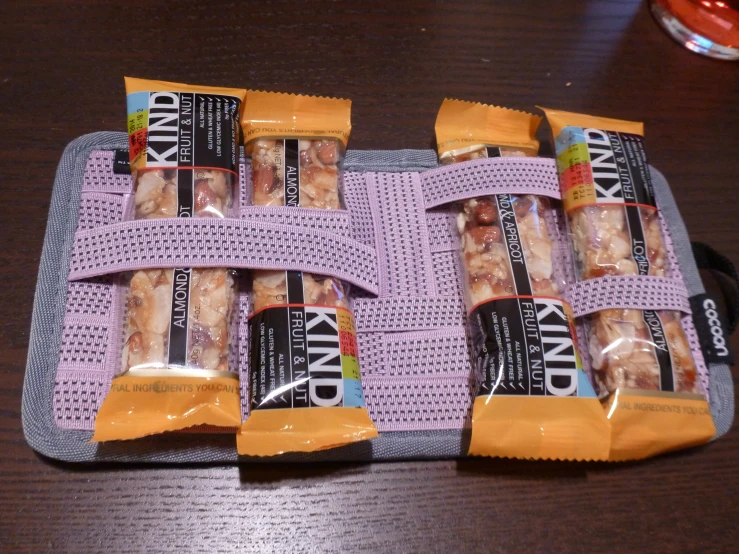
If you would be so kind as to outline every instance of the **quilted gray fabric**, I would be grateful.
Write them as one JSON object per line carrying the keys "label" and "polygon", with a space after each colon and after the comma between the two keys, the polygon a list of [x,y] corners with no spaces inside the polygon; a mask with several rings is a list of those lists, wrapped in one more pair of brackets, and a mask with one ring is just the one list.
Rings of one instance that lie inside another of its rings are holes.
{"label": "quilted gray fabric", "polygon": [[[55,180],[36,290],[22,405],[23,428],[27,442],[41,454],[61,460],[79,462],[154,462],[159,463],[234,462],[247,460],[236,455],[234,435],[200,435],[195,443],[187,434],[167,434],[135,441],[90,445],[91,432],[58,429],[53,419],[52,400],[65,307],[67,271],[77,219],[79,201],[85,164],[91,150],[127,148],[127,137],[125,133],[101,132],[82,136],[68,145],[60,162]],[[460,431],[387,432],[373,441],[308,455],[298,454],[280,456],[279,461],[357,461],[415,459],[435,459],[461,456],[466,452],[469,439],[468,433]],[[437,166],[436,156],[433,150],[401,150],[397,151],[348,151],[344,167],[350,171],[423,171]],[[690,294],[698,294],[704,291],[691,251],[688,235],[666,181],[660,173],[653,170],[654,185],[661,200],[662,213],[670,228],[676,253]],[[711,378],[711,408],[717,431],[717,437],[727,432],[732,424],[734,409],[733,384],[728,366],[712,364],[709,369]]]}

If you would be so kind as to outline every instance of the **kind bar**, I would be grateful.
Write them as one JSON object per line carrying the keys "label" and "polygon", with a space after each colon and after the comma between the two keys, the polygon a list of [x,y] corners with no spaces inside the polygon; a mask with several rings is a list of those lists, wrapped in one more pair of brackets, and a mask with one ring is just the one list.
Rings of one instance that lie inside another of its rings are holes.
{"label": "kind bar", "polygon": [[[545,217],[552,208],[547,198],[512,193],[468,199],[462,203],[457,216],[469,327],[473,345],[474,364],[481,379],[473,409],[470,454],[500,457],[600,460],[607,458],[609,447],[609,425],[581,364],[571,309],[561,298],[565,282],[555,269],[555,252]],[[436,128],[441,163],[453,163],[488,157],[537,156],[539,146],[534,134],[542,118],[530,114],[487,105],[445,100],[437,117]]]}
{"label": "kind bar", "polygon": [[[552,128],[563,197],[580,280],[609,275],[638,275],[665,276],[667,255],[663,239],[644,147],[643,124],[544,109]],[[705,442],[713,436],[715,431],[688,342],[677,312],[624,309],[609,309],[594,314],[589,321],[589,350],[595,379],[612,423],[612,442],[611,459],[632,459]]]}
{"label": "kind bar", "polygon": [[[229,368],[230,329],[235,297],[233,272],[227,269],[174,268],[135,271],[131,277],[127,304],[121,374],[113,380],[110,391],[98,413],[93,441],[128,439],[200,425],[235,428],[241,423],[237,368]],[[131,170],[134,184],[134,217],[138,219],[188,217],[225,217],[231,205],[236,181],[240,109],[246,91],[194,86],[126,78]]]}
{"label": "kind bar", "polygon": [[[376,437],[377,431],[367,412],[361,385],[354,320],[347,301],[345,285],[334,278],[292,271],[254,271],[253,276],[253,312],[250,318],[250,416],[243,424],[237,439],[238,452],[243,455],[268,456],[285,452],[322,450]],[[339,166],[350,130],[350,101],[249,91],[242,123],[252,167],[253,203],[257,205],[321,209],[341,209]]]}

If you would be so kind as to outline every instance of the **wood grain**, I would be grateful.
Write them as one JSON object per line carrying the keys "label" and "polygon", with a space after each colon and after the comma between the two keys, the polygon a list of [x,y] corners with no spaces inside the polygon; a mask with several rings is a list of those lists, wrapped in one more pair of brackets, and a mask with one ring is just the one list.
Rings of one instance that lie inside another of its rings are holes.
{"label": "wood grain", "polygon": [[353,148],[426,148],[432,146],[434,120],[440,101],[447,96],[531,110],[535,104],[645,121],[651,161],[668,176],[693,239],[710,243],[739,261],[735,192],[739,173],[739,65],[703,59],[674,44],[653,22],[643,1],[402,2],[286,2],[263,0],[258,3],[182,1],[176,2],[26,1],[0,3],[0,102],[2,194],[0,320],[0,540],[3,552],[356,552],[727,552],[736,550],[739,486],[737,430],[707,447],[633,464],[591,465],[485,460],[359,465],[207,467],[85,467],[62,465],[35,455],[24,442],[20,420],[20,401],[35,280],[56,165],[65,145],[80,134],[101,130],[124,130],[125,103],[122,75],[207,84],[342,96],[353,99]]}

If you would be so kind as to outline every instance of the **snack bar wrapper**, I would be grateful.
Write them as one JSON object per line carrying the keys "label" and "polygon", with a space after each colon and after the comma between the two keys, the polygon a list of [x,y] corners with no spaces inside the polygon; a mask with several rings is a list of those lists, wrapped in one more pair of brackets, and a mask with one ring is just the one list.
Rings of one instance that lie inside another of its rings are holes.
{"label": "snack bar wrapper", "polygon": [[[204,425],[234,430],[241,422],[237,368],[229,367],[230,332],[235,298],[234,273],[226,268],[186,268],[137,270],[131,276],[126,308],[122,354],[122,373],[114,379],[96,418],[94,442],[134,438]],[[133,210],[135,219],[189,217],[225,218],[231,205],[238,176],[239,115],[246,91],[126,78],[131,171],[134,185]]]}
{"label": "snack bar wrapper", "polygon": [[[461,203],[457,217],[469,329],[473,348],[473,363],[479,383],[473,408],[470,455],[569,460],[604,460],[608,457],[610,433],[609,425],[581,363],[571,307],[560,297],[565,285],[554,258],[557,254],[550,233],[552,203],[549,198],[511,193],[472,198]],[[499,107],[445,99],[437,117],[436,131],[441,163],[446,164],[491,157],[537,156],[539,144],[535,136],[541,117]]]}
{"label": "snack bar wrapper", "polygon": [[[348,302],[345,284],[331,277],[292,271],[263,271],[253,271],[252,313],[250,317],[250,414],[237,436],[238,453],[243,455],[268,456],[288,452],[307,452],[331,448],[376,437],[378,433],[366,409],[360,378],[355,324]],[[350,130],[350,102],[346,100],[249,91],[242,121],[247,153],[251,155],[253,204],[263,206],[283,206],[301,209],[341,209],[340,165]]]}
{"label": "snack bar wrapper", "polygon": [[[610,275],[643,275],[665,277],[668,271],[667,256],[644,147],[642,123],[603,118],[542,108],[551,124],[563,197],[579,279],[590,279]],[[716,433],[679,312],[627,309],[608,309],[596,313],[590,318],[588,342],[594,377],[612,426],[611,460],[635,459],[706,442]]]}

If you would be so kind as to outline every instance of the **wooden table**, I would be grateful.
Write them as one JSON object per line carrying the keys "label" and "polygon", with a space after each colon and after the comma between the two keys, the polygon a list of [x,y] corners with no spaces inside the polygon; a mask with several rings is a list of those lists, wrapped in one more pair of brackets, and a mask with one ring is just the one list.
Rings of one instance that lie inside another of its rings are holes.
{"label": "wooden table", "polygon": [[185,0],[163,6],[155,2],[5,1],[0,7],[0,163],[2,179],[0,368],[0,550],[6,552],[161,552],[272,551],[535,552],[736,551],[739,481],[739,430],[706,447],[632,464],[596,465],[492,460],[254,467],[76,467],[41,458],[25,444],[21,428],[20,403],[35,282],[56,165],[65,145],[79,135],[99,130],[125,130],[124,75],[206,84],[343,96],[354,100],[352,148],[431,148],[436,111],[445,96],[532,110],[535,104],[645,121],[651,161],[668,176],[693,239],[708,242],[739,261],[735,195],[739,172],[739,65],[700,58],[672,42],[651,19],[646,3],[633,1],[420,2],[277,2],[244,3]]}

